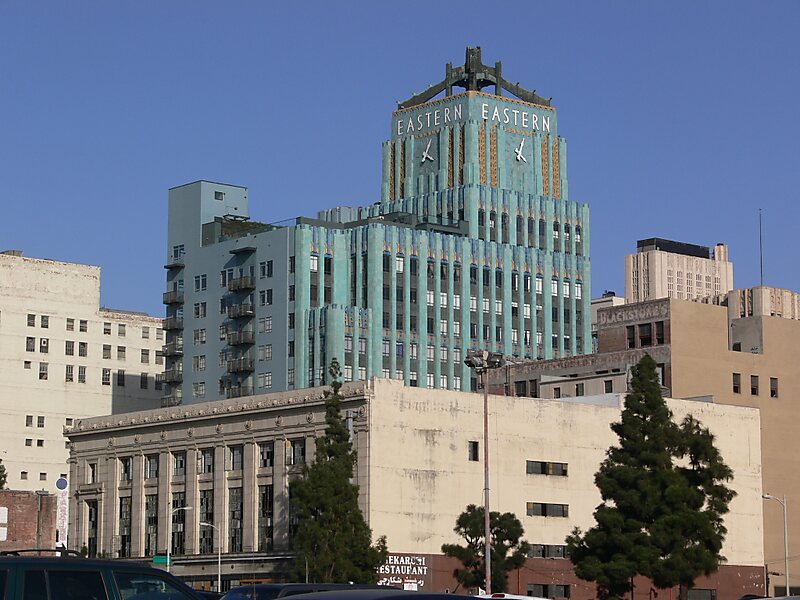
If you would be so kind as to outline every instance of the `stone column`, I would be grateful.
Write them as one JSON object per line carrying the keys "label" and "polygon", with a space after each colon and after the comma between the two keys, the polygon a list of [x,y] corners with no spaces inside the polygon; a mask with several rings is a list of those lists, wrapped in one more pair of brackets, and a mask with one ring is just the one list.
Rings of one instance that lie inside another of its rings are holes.
{"label": "stone column", "polygon": [[282,436],[275,439],[274,446],[273,489],[274,500],[273,507],[273,526],[274,550],[289,550],[289,511],[286,458],[286,440]]}
{"label": "stone column", "polygon": [[131,557],[138,557],[144,556],[145,515],[144,506],[144,456],[140,454],[132,456],[131,493]]}
{"label": "stone column", "polygon": [[257,531],[258,527],[257,511],[258,505],[258,490],[256,478],[256,471],[258,463],[258,445],[251,441],[244,444],[242,489],[243,503],[242,525],[243,533],[243,544],[242,548],[244,552],[252,552],[257,551],[258,547]]}
{"label": "stone column", "polygon": [[158,497],[158,518],[157,541],[157,552],[166,554],[166,550],[171,541],[172,524],[171,519],[172,504],[170,480],[171,455],[168,450],[164,450],[159,455],[158,478],[158,485],[157,489]]}
{"label": "stone column", "polygon": [[197,554],[199,550],[199,494],[197,468],[197,449],[186,449],[185,488],[185,496],[186,506],[192,507],[192,510],[186,511],[185,518],[185,551],[187,555]]}
{"label": "stone column", "polygon": [[221,443],[214,448],[214,524],[218,529],[214,531],[214,547],[215,553],[218,549],[218,545],[221,545],[223,554],[227,552],[228,526],[228,495],[226,481],[226,453],[227,449],[225,445]]}

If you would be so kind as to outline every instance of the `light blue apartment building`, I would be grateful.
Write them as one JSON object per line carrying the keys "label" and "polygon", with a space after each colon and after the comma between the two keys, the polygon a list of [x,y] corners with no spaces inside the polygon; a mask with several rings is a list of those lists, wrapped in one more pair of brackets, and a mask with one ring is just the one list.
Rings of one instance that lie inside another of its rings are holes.
{"label": "light blue apartment building", "polygon": [[568,199],[566,140],[558,135],[557,114],[550,101],[503,79],[501,64],[483,66],[478,48],[468,50],[464,67],[447,66],[445,80],[400,105],[392,115],[391,138],[382,146],[383,172],[380,202],[364,208],[338,207],[319,212],[316,219],[299,217],[291,224],[274,225],[249,221],[247,188],[201,180],[169,190],[167,289],[165,404],[189,403],[326,384],[328,363],[337,357],[347,380],[390,376],[412,386],[473,390],[474,376],[463,360],[470,349],[482,349],[528,359],[547,359],[591,352],[589,206]]}

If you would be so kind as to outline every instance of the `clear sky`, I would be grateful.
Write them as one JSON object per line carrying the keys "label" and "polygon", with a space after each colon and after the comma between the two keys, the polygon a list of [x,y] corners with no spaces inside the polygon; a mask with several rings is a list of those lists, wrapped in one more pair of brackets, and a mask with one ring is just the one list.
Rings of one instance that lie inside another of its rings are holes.
{"label": "clear sky", "polygon": [[390,137],[390,116],[397,102],[443,78],[445,63],[463,64],[466,45],[480,45],[487,65],[501,59],[505,77],[552,99],[559,115],[559,132],[568,139],[570,198],[590,204],[593,297],[608,289],[623,293],[623,255],[635,250],[636,239],[657,236],[706,245],[728,242],[738,288],[759,284],[758,207],[764,208],[764,283],[800,291],[798,176],[800,172],[800,47],[798,2],[479,2],[407,1],[322,2],[186,1],[45,2],[0,0],[0,249],[22,249],[26,255],[99,265],[103,270],[102,302],[107,306],[163,314],[167,189],[190,181],[206,179],[248,186],[253,219],[273,222],[341,204],[364,205],[379,199],[381,142]]}

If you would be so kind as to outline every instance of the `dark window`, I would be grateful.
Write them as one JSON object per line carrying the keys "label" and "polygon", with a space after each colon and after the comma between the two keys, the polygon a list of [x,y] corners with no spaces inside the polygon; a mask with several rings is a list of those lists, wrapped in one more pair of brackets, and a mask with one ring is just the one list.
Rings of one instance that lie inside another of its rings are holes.
{"label": "dark window", "polygon": [[479,461],[479,441],[468,441],[468,455],[469,461]]}
{"label": "dark window", "polygon": [[627,326],[626,330],[627,334],[627,349],[636,348],[635,331],[635,326]]}
{"label": "dark window", "polygon": [[547,503],[527,502],[526,507],[528,516],[562,517],[568,517],[568,505],[564,504],[553,504]]}
{"label": "dark window", "polygon": [[773,398],[777,398],[778,396],[778,379],[771,376],[770,381],[770,397]]}
{"label": "dark window", "polygon": [[558,399],[561,398],[561,388],[559,387],[554,387],[553,390],[553,397],[554,399]]}
{"label": "dark window", "polygon": [[656,344],[661,345],[665,343],[664,330],[664,321],[659,321],[655,323],[655,328]]}
{"label": "dark window", "polygon": [[733,393],[737,394],[741,393],[741,375],[738,373],[732,373],[732,383]]}
{"label": "dark window", "polygon": [[[182,590],[175,586],[172,582],[165,578],[149,573],[142,573],[123,571],[114,571],[114,578],[122,598],[129,598],[133,596],[141,595],[144,597],[160,597],[169,598],[172,600],[179,600],[183,599],[190,600],[192,597]],[[211,529],[207,527],[204,529]]]}
{"label": "dark window", "polygon": [[23,596],[23,600],[47,600],[47,589],[43,570],[30,570],[25,572]]}
{"label": "dark window", "polygon": [[756,375],[751,375],[750,379],[751,395],[759,396],[759,377]]}
{"label": "dark window", "polygon": [[526,474],[538,474],[558,476],[568,476],[568,464],[559,462],[535,461],[526,461]]}
{"label": "dark window", "polygon": [[524,381],[517,381],[514,383],[515,389],[515,396],[527,396],[527,382],[523,380]]}
{"label": "dark window", "polygon": [[612,393],[613,391],[613,380],[604,380],[604,389],[605,393]]}
{"label": "dark window", "polygon": [[653,341],[652,336],[652,327],[650,323],[644,324],[639,324],[639,339],[641,347],[651,346]]}
{"label": "dark window", "polygon": [[585,395],[584,394],[585,387],[584,383],[577,383],[575,393],[576,397]]}

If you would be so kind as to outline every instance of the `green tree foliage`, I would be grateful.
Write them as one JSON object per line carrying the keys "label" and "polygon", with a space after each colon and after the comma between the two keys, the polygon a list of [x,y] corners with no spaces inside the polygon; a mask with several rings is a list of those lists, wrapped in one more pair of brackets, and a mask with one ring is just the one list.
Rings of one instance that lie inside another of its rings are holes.
{"label": "green tree foliage", "polygon": [[371,544],[371,532],[358,505],[358,486],[352,483],[356,458],[346,425],[341,416],[340,406],[341,370],[338,362],[334,357],[329,369],[332,382],[330,390],[326,394],[326,433],[316,440],[315,462],[304,465],[303,476],[291,482],[292,505],[298,519],[298,525],[293,537],[293,548],[295,552],[295,564],[294,575],[297,581],[308,581],[329,583],[336,582],[374,583],[377,579],[377,568],[386,561],[388,554],[385,537],[381,537],[375,545]]}
{"label": "green tree foliage", "polygon": [[0,489],[5,489],[6,484],[7,480],[7,475],[5,466],[2,464],[2,460],[0,458]]}
{"label": "green tree foliage", "polygon": [[[484,533],[485,525],[484,508],[471,504],[457,519],[454,531],[465,540],[466,545],[444,544],[441,551],[446,555],[458,559],[464,568],[455,569],[453,574],[457,581],[466,588],[485,587],[485,540]],[[492,592],[507,592],[507,576],[510,571],[520,568],[524,563],[530,548],[529,544],[521,539],[524,533],[523,526],[513,513],[490,512],[490,526],[492,538],[491,558],[492,584]]]}
{"label": "green tree foliage", "polygon": [[715,572],[723,558],[720,553],[726,532],[722,519],[735,493],[726,486],[733,476],[715,446],[713,435],[690,415],[678,425],[662,397],[655,362],[648,354],[635,367],[620,421],[610,426],[619,438],[619,445],[610,448],[594,479],[603,500],[594,513],[596,525],[583,534],[577,528],[567,539],[567,551],[579,578],[596,582],[598,597],[604,600],[620,598],[630,590],[630,579],[637,574],[650,577],[658,588],[680,585],[682,599],[697,576]]}

